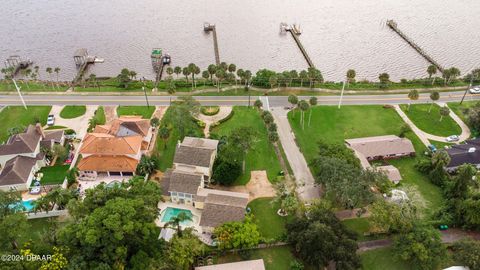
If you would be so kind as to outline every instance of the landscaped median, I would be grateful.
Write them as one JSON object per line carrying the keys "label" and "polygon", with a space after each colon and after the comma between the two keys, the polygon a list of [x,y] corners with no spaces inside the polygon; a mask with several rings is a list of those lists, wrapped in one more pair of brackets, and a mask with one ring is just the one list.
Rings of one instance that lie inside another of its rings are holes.
{"label": "landscaped median", "polygon": [[67,105],[69,106],[65,106],[60,113],[60,117],[66,119],[71,119],[79,117],[85,114],[86,112],[86,106],[84,105],[77,106],[73,105]]}

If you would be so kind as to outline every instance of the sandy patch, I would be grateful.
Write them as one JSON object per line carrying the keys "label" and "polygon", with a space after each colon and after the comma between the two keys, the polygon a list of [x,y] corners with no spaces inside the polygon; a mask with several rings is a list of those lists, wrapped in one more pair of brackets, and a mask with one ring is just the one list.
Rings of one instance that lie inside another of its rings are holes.
{"label": "sandy patch", "polygon": [[276,194],[273,185],[269,181],[267,176],[266,171],[252,171],[250,180],[247,185],[241,186],[215,186],[216,189],[224,190],[228,191],[237,192],[249,193],[249,202],[258,198],[265,197],[275,197]]}

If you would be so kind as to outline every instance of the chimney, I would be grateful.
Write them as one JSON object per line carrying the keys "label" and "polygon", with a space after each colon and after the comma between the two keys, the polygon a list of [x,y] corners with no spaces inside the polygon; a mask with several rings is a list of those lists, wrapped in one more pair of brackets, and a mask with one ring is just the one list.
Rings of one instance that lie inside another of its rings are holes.
{"label": "chimney", "polygon": [[45,133],[44,135],[43,129],[40,123],[37,123],[35,127],[35,128],[38,134],[39,133],[42,137],[43,140],[45,137]]}

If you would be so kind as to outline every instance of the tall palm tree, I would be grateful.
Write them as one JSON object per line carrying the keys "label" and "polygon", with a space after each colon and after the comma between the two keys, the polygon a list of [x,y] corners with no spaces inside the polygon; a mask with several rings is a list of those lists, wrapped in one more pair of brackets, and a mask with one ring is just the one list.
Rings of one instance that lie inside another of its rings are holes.
{"label": "tall palm tree", "polygon": [[55,67],[54,71],[56,74],[56,80],[57,88],[59,88],[59,75],[60,69],[59,67]]}
{"label": "tall palm tree", "polygon": [[[419,92],[415,89],[411,90],[408,94],[408,98],[412,101],[420,99],[419,98]],[[410,111],[410,107],[411,103],[410,101],[408,108],[408,111]]]}
{"label": "tall palm tree", "polygon": [[164,226],[166,228],[171,227],[175,229],[176,229],[178,235],[181,236],[181,232],[182,233],[180,224],[185,221],[191,221],[192,219],[192,217],[188,215],[184,212],[180,212],[177,216],[172,217]]}
{"label": "tall palm tree", "polygon": [[312,113],[313,106],[316,106],[318,102],[317,97],[311,97],[309,100],[310,108],[311,106],[309,114],[308,126],[310,126],[311,117]]}
{"label": "tall palm tree", "polygon": [[172,75],[174,72],[173,68],[171,67],[167,67],[166,72],[168,75]]}
{"label": "tall palm tree", "polygon": [[236,70],[236,65],[235,64],[232,64],[228,65],[228,72],[230,73],[234,73]]}
{"label": "tall palm tree", "polygon": [[250,70],[246,70],[244,73],[245,85],[248,85],[250,80],[252,77],[252,72]]}
{"label": "tall palm tree", "polygon": [[97,86],[99,88],[96,82],[96,75],[92,73],[89,75],[89,82],[92,82],[94,87]]}
{"label": "tall palm tree", "polygon": [[442,121],[443,117],[445,117],[449,115],[450,111],[450,109],[446,106],[444,106],[440,108],[440,121]]}
{"label": "tall palm tree", "polygon": [[301,72],[300,70],[299,77],[301,81],[301,86],[299,87],[303,87],[303,83],[305,79],[306,81],[308,78],[308,74],[306,70],[302,70]]}
{"label": "tall palm tree", "polygon": [[217,70],[215,74],[215,76],[217,79],[217,84],[218,92],[220,92],[220,86],[222,81],[225,77],[226,75],[225,70],[222,70],[224,69],[220,67],[218,68],[217,69]]}
{"label": "tall palm tree", "polygon": [[174,69],[174,73],[176,74],[178,80],[179,75],[182,73],[182,68],[178,66],[177,65]]}
{"label": "tall palm tree", "polygon": [[304,100],[300,100],[302,101],[299,101],[298,106],[301,111],[301,119],[302,129],[304,129],[304,122],[305,116],[304,118],[305,111],[306,111],[310,108],[309,103]]}
{"label": "tall palm tree", "polygon": [[209,74],[210,74],[210,79],[213,83],[213,75],[215,75],[217,68],[217,66],[213,64],[210,64],[207,69]]}
{"label": "tall palm tree", "polygon": [[[195,66],[192,73],[193,74],[198,76],[201,72],[201,69],[197,66],[195,64]],[[196,80],[195,82],[195,88],[197,87]]]}
{"label": "tall palm tree", "polygon": [[192,92],[195,86],[195,71],[196,65],[194,63],[190,63],[187,67],[189,72],[192,76]]}
{"label": "tall palm tree", "polygon": [[188,77],[190,74],[191,73],[189,68],[188,67],[184,67],[182,70],[182,73],[185,77],[188,84],[189,80]]}
{"label": "tall palm tree", "polygon": [[[431,65],[427,67],[427,72],[429,75],[429,79],[431,79],[433,75],[435,75],[437,72],[437,67],[435,65]],[[435,80],[435,76],[432,81],[432,85],[434,85]]]}
{"label": "tall palm tree", "polygon": [[206,85],[206,81],[210,78],[210,74],[209,74],[208,70],[204,70],[203,72],[202,70],[202,77],[204,80],[204,86]]}
{"label": "tall palm tree", "polygon": [[431,106],[429,108],[428,113],[430,113],[432,107],[435,101],[439,100],[440,96],[440,93],[437,91],[432,91],[430,95],[430,99],[432,100]]}
{"label": "tall palm tree", "polygon": [[349,69],[346,74],[347,80],[347,85],[350,85],[348,84],[355,81],[356,74],[356,71],[353,69]]}
{"label": "tall palm tree", "polygon": [[52,85],[52,89],[54,87],[53,82],[51,76],[53,72],[53,69],[51,67],[47,67],[46,70],[46,71],[49,75],[49,79]]}

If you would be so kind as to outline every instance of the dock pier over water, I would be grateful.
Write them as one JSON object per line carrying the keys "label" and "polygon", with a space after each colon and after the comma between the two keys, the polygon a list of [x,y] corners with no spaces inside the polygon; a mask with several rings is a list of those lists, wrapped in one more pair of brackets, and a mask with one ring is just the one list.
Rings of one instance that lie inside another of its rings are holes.
{"label": "dock pier over water", "polygon": [[78,71],[72,82],[73,86],[77,83],[82,80],[83,76],[89,65],[96,63],[103,63],[105,59],[98,58],[95,56],[89,55],[87,49],[83,48],[76,50],[73,57],[78,70]]}
{"label": "dock pier over water", "polygon": [[291,27],[289,26],[285,23],[281,23],[281,31],[283,31],[290,32],[297,45],[305,59],[309,67],[315,67],[314,63],[313,62],[309,56],[306,50],[302,44],[299,38],[299,35],[301,35],[301,32],[299,28],[295,24]]}
{"label": "dock pier over water", "polygon": [[204,24],[204,30],[206,33],[211,32],[213,33],[214,50],[215,56],[215,60],[217,67],[220,63],[220,60],[218,44],[216,29],[216,28],[215,24],[205,23]]}

